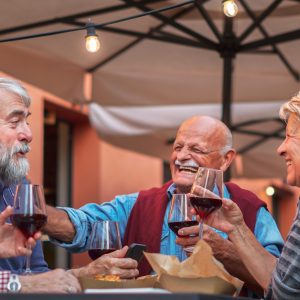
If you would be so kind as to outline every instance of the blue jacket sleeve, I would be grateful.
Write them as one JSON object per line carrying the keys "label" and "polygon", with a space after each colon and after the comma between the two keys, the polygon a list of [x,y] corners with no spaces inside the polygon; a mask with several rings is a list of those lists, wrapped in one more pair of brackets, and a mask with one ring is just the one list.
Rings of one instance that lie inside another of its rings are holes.
{"label": "blue jacket sleeve", "polygon": [[100,204],[90,203],[83,206],[79,209],[60,207],[59,208],[67,212],[68,215],[75,228],[76,233],[73,239],[72,243],[66,243],[50,238],[50,241],[57,245],[65,248],[71,252],[82,252],[87,250],[89,245],[89,239],[91,232],[92,225],[95,221],[102,220],[107,220],[118,221],[122,243],[127,223],[132,207],[133,207],[138,196],[138,192],[133,194],[116,196],[114,200]]}
{"label": "blue jacket sleeve", "polygon": [[275,221],[269,212],[263,207],[259,209],[257,214],[256,223],[254,231],[254,235],[262,246],[270,253],[276,257],[279,257],[283,247],[284,243],[282,237]]}

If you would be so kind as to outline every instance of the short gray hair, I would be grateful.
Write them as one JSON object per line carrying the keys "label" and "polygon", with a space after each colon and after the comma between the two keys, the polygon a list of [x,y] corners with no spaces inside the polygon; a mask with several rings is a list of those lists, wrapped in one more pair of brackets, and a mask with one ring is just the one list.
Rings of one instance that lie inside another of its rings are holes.
{"label": "short gray hair", "polygon": [[19,82],[15,80],[10,78],[0,77],[0,90],[6,91],[16,95],[20,97],[26,107],[29,107],[31,103],[31,99],[27,91]]}
{"label": "short gray hair", "polygon": [[296,95],[291,98],[292,99],[288,101],[281,106],[279,113],[279,117],[286,122],[287,122],[289,118],[291,113],[295,113],[296,114],[298,119],[300,120],[300,93],[299,91]]}
{"label": "short gray hair", "polygon": [[225,137],[225,144],[220,150],[220,154],[223,155],[224,155],[234,147],[232,147],[233,143],[233,139],[232,134],[228,127],[222,122],[223,124],[224,133]]}

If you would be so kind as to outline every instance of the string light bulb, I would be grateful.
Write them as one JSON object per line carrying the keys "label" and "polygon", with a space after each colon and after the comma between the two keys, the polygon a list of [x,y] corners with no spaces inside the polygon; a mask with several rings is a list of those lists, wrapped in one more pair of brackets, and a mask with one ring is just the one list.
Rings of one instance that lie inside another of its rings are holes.
{"label": "string light bulb", "polygon": [[95,28],[93,23],[88,23],[87,26],[87,34],[85,37],[85,43],[87,51],[93,53],[97,52],[100,48],[100,42],[97,34],[96,33]]}
{"label": "string light bulb", "polygon": [[235,17],[237,15],[238,11],[238,7],[234,0],[223,0],[223,10],[224,14],[228,17]]}
{"label": "string light bulb", "polygon": [[268,196],[273,196],[275,194],[275,190],[273,186],[268,186],[265,191]]}

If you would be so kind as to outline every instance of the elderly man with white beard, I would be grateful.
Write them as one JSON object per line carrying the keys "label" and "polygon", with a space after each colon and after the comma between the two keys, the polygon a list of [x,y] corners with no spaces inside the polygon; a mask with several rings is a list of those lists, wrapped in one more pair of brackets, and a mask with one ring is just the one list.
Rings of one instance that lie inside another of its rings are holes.
{"label": "elderly man with white beard", "polygon": [[[32,134],[28,124],[30,99],[26,91],[19,85],[7,79],[1,79],[0,82],[0,193],[1,197],[0,206],[0,211],[3,211],[8,205],[13,206],[13,195],[16,184],[25,181],[25,177],[29,170],[29,164],[25,155],[30,150],[29,145],[32,139]],[[48,271],[48,266],[44,259],[43,252],[39,241],[33,250],[31,264],[33,272],[43,272]],[[0,259],[0,270],[12,270],[18,273],[23,273],[25,265],[25,256],[14,257],[16,258],[4,259]]]}
{"label": "elderly man with white beard", "polygon": [[[26,90],[17,82],[11,79],[5,78],[0,78],[0,213],[0,292],[45,293],[53,292],[58,293],[75,293],[81,290],[77,277],[82,276],[92,276],[96,274],[116,274],[123,278],[130,278],[138,276],[137,263],[135,260],[124,257],[128,248],[124,247],[119,250],[103,256],[83,267],[66,271],[61,269],[49,271],[47,264],[44,259],[42,248],[39,239],[40,233],[35,234],[33,238],[28,239],[16,228],[9,224],[5,224],[9,219],[13,211],[11,207],[13,203],[13,198],[16,185],[22,182],[26,183],[25,177],[29,170],[29,164],[26,157],[26,153],[30,150],[29,145],[32,139],[32,134],[28,121],[30,104],[31,100]],[[36,244],[32,251],[31,262],[31,270],[35,273],[45,273],[28,276],[21,276],[25,269],[25,259],[26,249],[25,247],[28,242],[31,246]]]}
{"label": "elderly man with white beard", "polygon": [[[170,201],[174,193],[189,193],[196,173],[199,166],[225,170],[229,167],[235,156],[235,151],[232,147],[232,134],[225,124],[218,120],[207,116],[195,116],[185,121],[178,130],[170,160],[172,180],[160,187],[128,195],[117,196],[112,201],[100,204],[87,204],[79,209],[65,208],[56,209],[48,208],[48,223],[44,230],[62,246],[72,251],[87,251],[91,227],[92,223],[99,220],[111,220],[119,222],[123,244],[139,243],[146,244],[148,252],[153,252],[176,256],[181,260],[187,258],[182,250],[182,246],[195,244],[199,239],[188,237],[177,239],[175,234],[168,228],[168,215],[170,208]],[[275,257],[279,256],[283,243],[282,239],[274,220],[266,208],[264,203],[252,193],[242,189],[232,183],[226,183],[224,190],[226,198],[230,198],[240,206],[249,227],[253,232],[260,244]],[[263,291],[241,262],[232,244],[223,233],[219,234],[211,228],[205,227],[203,239],[208,242],[212,248],[215,257],[221,261],[229,272],[246,282],[247,286],[255,290]],[[144,260],[139,266],[140,275],[146,275],[152,271],[148,263]],[[195,227],[185,228],[197,233],[200,228]]]}

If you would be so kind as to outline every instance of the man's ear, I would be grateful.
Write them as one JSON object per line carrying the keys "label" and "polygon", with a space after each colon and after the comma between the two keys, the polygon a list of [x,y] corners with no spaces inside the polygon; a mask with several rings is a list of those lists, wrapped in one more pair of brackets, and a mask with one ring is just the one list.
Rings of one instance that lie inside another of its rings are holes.
{"label": "man's ear", "polygon": [[223,157],[223,160],[222,165],[220,169],[224,172],[226,171],[231,164],[234,159],[236,155],[236,150],[234,149],[229,150]]}

